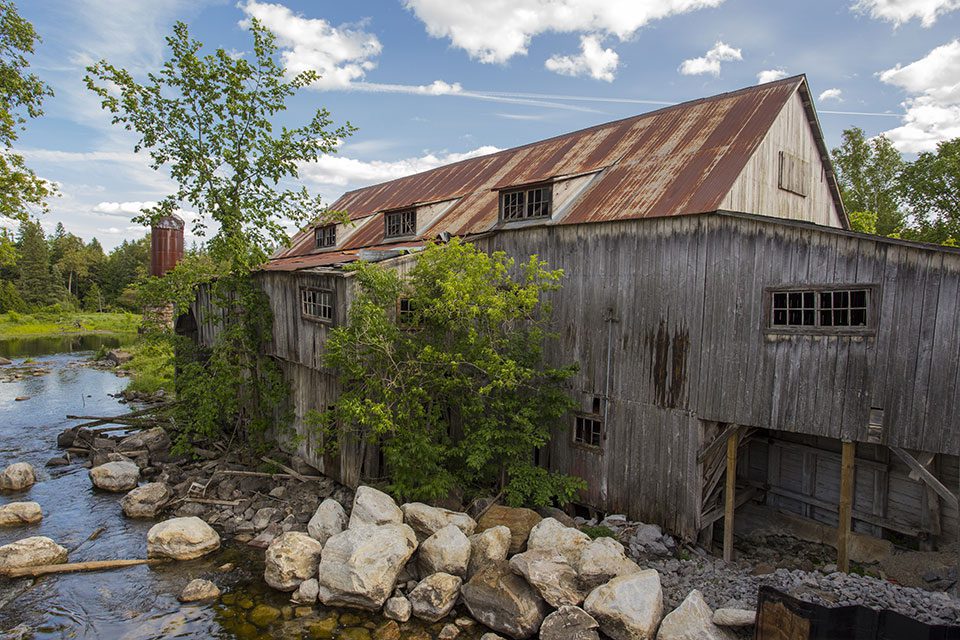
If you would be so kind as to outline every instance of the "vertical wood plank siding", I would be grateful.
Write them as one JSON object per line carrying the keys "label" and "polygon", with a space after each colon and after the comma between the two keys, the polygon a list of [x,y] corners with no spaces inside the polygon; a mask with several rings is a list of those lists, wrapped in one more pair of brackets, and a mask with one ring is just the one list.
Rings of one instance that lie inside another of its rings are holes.
{"label": "vertical wood plank siding", "polygon": [[[555,470],[581,475],[590,482],[583,500],[598,508],[659,524],[690,539],[697,534],[701,509],[701,472],[697,459],[707,421],[865,442],[871,406],[883,409],[882,445],[960,455],[960,370],[957,363],[960,350],[960,258],[958,254],[808,226],[736,215],[709,215],[588,224],[529,227],[475,239],[484,250],[502,250],[521,261],[533,253],[565,272],[563,290],[550,295],[559,340],[548,347],[547,356],[555,364],[576,363],[581,367],[570,383],[570,392],[585,411],[610,388],[602,454],[572,445],[572,417],[562,422],[542,458]],[[336,290],[336,318],[345,319],[353,287],[349,274],[306,272],[268,272],[259,275],[274,312],[274,336],[268,352],[280,360],[293,387],[297,431],[304,435],[304,411],[335,403],[336,385],[332,372],[323,371],[321,357],[330,326],[300,318],[299,289],[302,285]],[[869,336],[768,334],[765,324],[766,287],[809,284],[876,284],[877,332]],[[868,490],[883,500],[891,518],[904,498],[894,481],[886,498],[886,479],[872,477],[857,489],[855,511],[873,509]],[[359,481],[359,452],[346,452],[341,463],[317,460],[308,434],[297,451],[348,483]],[[751,469],[783,464],[778,474],[803,473],[803,457],[761,460],[752,448]],[[202,290],[195,306],[201,342],[212,342],[209,301]],[[943,470],[956,484],[956,461]],[[958,514],[945,510],[944,520],[955,524]],[[405,271],[412,258],[391,263]],[[612,345],[608,379],[608,339]],[[810,477],[826,477],[833,467]]]}

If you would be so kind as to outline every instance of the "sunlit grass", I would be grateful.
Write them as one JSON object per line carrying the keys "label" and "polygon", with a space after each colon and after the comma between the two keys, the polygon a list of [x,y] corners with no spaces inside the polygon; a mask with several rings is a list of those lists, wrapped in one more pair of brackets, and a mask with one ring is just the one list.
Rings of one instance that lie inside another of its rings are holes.
{"label": "sunlit grass", "polygon": [[10,312],[0,315],[0,338],[53,336],[89,333],[136,333],[142,319],[140,315],[129,313],[61,312],[39,312],[28,314]]}

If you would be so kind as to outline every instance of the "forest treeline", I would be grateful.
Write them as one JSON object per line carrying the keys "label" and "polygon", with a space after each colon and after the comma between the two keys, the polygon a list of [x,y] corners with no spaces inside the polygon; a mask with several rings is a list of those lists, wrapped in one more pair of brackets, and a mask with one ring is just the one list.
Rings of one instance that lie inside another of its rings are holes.
{"label": "forest treeline", "polygon": [[3,250],[0,254],[0,313],[11,311],[25,313],[48,310],[56,312],[85,311],[139,311],[137,283],[147,275],[150,258],[150,237],[124,241],[110,252],[105,252],[96,237],[88,242],[66,230],[62,223],[58,223],[53,234],[47,235],[37,220],[29,219],[20,223],[18,231],[13,238],[0,245]]}

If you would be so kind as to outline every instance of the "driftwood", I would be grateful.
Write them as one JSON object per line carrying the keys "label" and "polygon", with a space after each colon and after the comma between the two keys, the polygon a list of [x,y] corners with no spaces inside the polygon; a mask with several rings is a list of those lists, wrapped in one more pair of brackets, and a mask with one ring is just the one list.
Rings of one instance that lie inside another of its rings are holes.
{"label": "driftwood", "polygon": [[86,428],[99,426],[107,424],[118,424],[117,419],[126,420],[146,415],[171,406],[173,403],[168,402],[143,409],[115,416],[74,416],[68,415],[67,419],[91,420],[89,422],[76,426],[82,428]]}
{"label": "driftwood", "polygon": [[303,481],[322,480],[324,476],[307,475],[299,474],[295,475],[287,473],[274,473],[247,471],[218,470],[213,473],[215,474],[230,475],[250,477],[279,478],[295,478]]}
{"label": "driftwood", "polygon": [[[307,482],[312,478],[297,472],[291,468],[286,466],[279,462],[265,456],[264,455],[261,459],[266,462],[277,466],[291,476],[302,482]],[[319,476],[314,476],[315,478]]]}
{"label": "driftwood", "polygon": [[179,501],[193,503],[204,504],[228,506],[237,506],[240,504],[240,500],[226,500],[207,498],[202,498],[184,497]]}
{"label": "driftwood", "polygon": [[25,577],[37,577],[42,575],[115,569],[141,565],[147,565],[152,566],[166,562],[166,559],[126,559],[120,560],[88,561],[84,562],[11,568],[0,570],[0,575],[10,578]]}

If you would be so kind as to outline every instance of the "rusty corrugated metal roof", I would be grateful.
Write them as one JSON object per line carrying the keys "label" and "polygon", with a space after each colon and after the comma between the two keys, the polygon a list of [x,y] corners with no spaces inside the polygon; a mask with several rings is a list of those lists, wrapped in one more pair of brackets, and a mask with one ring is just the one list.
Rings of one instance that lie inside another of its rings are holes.
{"label": "rusty corrugated metal roof", "polygon": [[[599,175],[561,218],[549,221],[554,225],[682,215],[715,211],[789,99],[806,81],[800,76],[689,102],[590,128],[348,192],[330,207],[363,225],[341,248],[347,251],[384,244],[383,225],[375,220],[360,220],[382,212],[429,202],[458,200],[420,236],[431,239],[442,232],[464,235],[486,232],[499,225],[497,189],[599,171]],[[310,230],[297,235],[281,260],[313,251]]]}

